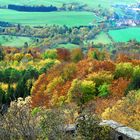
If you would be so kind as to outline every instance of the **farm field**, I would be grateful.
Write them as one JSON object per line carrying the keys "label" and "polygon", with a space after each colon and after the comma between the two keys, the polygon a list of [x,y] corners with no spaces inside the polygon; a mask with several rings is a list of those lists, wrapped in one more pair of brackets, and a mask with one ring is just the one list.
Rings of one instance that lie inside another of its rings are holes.
{"label": "farm field", "polygon": [[140,29],[138,26],[137,28],[131,27],[133,28],[129,28],[117,30],[111,30],[108,32],[109,34],[115,42],[126,42],[132,39],[135,39],[140,42]]}
{"label": "farm field", "polygon": [[33,39],[26,37],[20,37],[5,35],[0,35],[0,45],[4,46],[19,47],[23,47],[25,42],[27,42],[29,45],[33,43],[35,41]]}
{"label": "farm field", "polygon": [[0,5],[16,4],[21,5],[44,5],[48,6],[49,5],[53,5],[59,7],[60,7],[64,4],[62,3],[73,3],[86,4],[90,7],[97,7],[99,4],[104,7],[109,7],[113,4],[127,4],[131,3],[131,4],[140,1],[138,0],[114,0],[116,1],[108,0],[66,0],[68,1],[64,0],[0,0]]}
{"label": "farm field", "polygon": [[25,12],[19,12],[12,10],[4,9],[0,9],[0,21],[3,21],[17,24],[18,23],[24,25],[32,25],[30,26],[39,25],[47,25],[45,24],[52,25],[54,24],[59,25],[66,25],[70,27],[73,26],[88,25],[93,22],[92,21],[96,19],[96,20],[100,20],[101,19],[97,17],[90,12],[50,12],[29,12],[31,13]]}
{"label": "farm field", "polygon": [[112,42],[108,35],[106,34],[108,33],[102,32],[98,35],[97,35],[93,41],[95,44],[101,43],[104,44],[108,44],[112,43]]}

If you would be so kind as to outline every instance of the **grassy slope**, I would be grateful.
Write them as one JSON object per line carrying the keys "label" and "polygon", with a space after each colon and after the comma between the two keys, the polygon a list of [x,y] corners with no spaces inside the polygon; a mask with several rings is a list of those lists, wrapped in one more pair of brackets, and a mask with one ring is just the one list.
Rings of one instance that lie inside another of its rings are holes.
{"label": "grassy slope", "polygon": [[3,46],[20,47],[23,47],[25,42],[28,42],[29,45],[33,43],[33,40],[31,38],[25,37],[20,37],[12,36],[4,35],[0,35],[0,44]]}
{"label": "grassy slope", "polygon": [[105,44],[109,44],[112,43],[112,42],[108,36],[105,32],[101,32],[100,34],[96,36],[96,38],[92,41],[96,44],[101,43]]}
{"label": "grassy slope", "polygon": [[136,27],[138,28],[131,28],[116,30],[111,30],[110,29],[109,34],[113,39],[114,41],[119,42],[126,42],[130,40],[131,39],[135,39],[140,42],[140,28]]}

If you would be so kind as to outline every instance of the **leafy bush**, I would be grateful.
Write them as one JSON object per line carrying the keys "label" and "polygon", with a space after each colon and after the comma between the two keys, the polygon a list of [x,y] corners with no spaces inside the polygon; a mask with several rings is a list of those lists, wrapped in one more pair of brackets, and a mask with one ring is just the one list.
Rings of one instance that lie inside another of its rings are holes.
{"label": "leafy bush", "polygon": [[58,60],[65,61],[69,61],[70,59],[70,51],[68,49],[62,48],[57,48],[57,52]]}
{"label": "leafy bush", "polygon": [[39,74],[38,70],[32,66],[30,66],[30,67],[23,71],[23,76],[26,80],[30,79],[34,79],[32,78],[37,79],[39,75]]}
{"label": "leafy bush", "polygon": [[63,83],[64,82],[61,76],[55,78],[51,81],[50,82],[47,86],[47,92],[51,92],[54,88],[55,90],[55,87],[59,84]]}
{"label": "leafy bush", "polygon": [[54,50],[49,50],[45,51],[44,55],[43,53],[43,58],[46,59],[57,59],[57,52],[54,48]]}
{"label": "leafy bush", "polygon": [[77,79],[74,79],[71,84],[71,86],[68,92],[67,98],[67,102],[71,102],[72,100],[78,103],[79,104],[81,104],[80,99],[81,101],[80,97],[81,97],[80,89],[81,81]]}
{"label": "leafy bush", "polygon": [[88,54],[87,54],[89,59],[102,60],[104,60],[108,58],[108,56],[107,52],[103,51],[98,51],[100,50],[93,48],[95,49],[91,48],[93,49],[89,49]]}
{"label": "leafy bush", "polygon": [[25,102],[22,98],[19,98],[18,101],[15,101],[11,102],[10,108],[9,108],[7,113],[2,116],[0,116],[1,123],[0,124],[0,140],[7,139],[14,139],[12,140],[18,139],[25,140],[29,139],[32,140],[36,139],[40,137],[40,132],[38,125],[38,119],[39,114],[37,114],[34,116],[32,116],[30,106],[30,98],[26,98]]}
{"label": "leafy bush", "polygon": [[21,53],[16,53],[15,55],[14,53],[13,59],[16,61],[20,62],[24,55]]}
{"label": "leafy bush", "polygon": [[126,78],[122,78],[121,76],[121,78],[114,80],[111,84],[109,88],[110,92],[113,96],[122,97],[125,95],[125,92],[128,87],[128,86],[130,82],[130,80]]}
{"label": "leafy bush", "polygon": [[1,73],[1,77],[0,78],[1,82],[8,83],[15,83],[20,79],[22,75],[21,72],[14,68],[10,68],[12,67],[8,68],[2,71]]}
{"label": "leafy bush", "polygon": [[46,71],[48,70],[57,63],[53,60],[49,60],[47,61],[46,62],[40,70],[40,72],[39,70],[40,74],[48,72]]}
{"label": "leafy bush", "polygon": [[131,83],[130,83],[128,88],[127,91],[132,90],[136,90],[140,88],[140,66],[138,66],[134,68],[134,70]]}
{"label": "leafy bush", "polygon": [[71,59],[73,62],[77,62],[81,60],[84,56],[84,55],[81,49],[79,48],[75,48],[77,49],[73,49],[71,53]]}
{"label": "leafy bush", "polygon": [[83,81],[76,79],[74,80],[73,81],[71,85],[71,87],[68,92],[68,98],[72,98],[70,99],[75,101],[76,102],[77,102],[78,105],[84,104],[85,103],[92,99],[93,99],[93,98],[96,94],[95,83],[93,81],[89,81],[83,80]]}
{"label": "leafy bush", "polygon": [[83,139],[81,140],[110,140],[110,135],[111,129],[107,126],[101,126],[100,124],[101,120],[94,114],[90,112],[86,112],[88,111],[84,112],[84,110],[77,122],[78,126],[77,133],[77,139],[79,140]]}
{"label": "leafy bush", "polygon": [[110,84],[112,82],[113,78],[113,76],[110,72],[106,71],[100,71],[96,73],[95,72],[91,74],[90,73],[87,77],[88,80],[91,80],[95,82],[96,83],[96,87],[97,87],[103,84],[104,83]]}
{"label": "leafy bush", "polygon": [[139,90],[137,91],[133,91],[129,92],[129,94],[121,100],[117,101],[117,103],[112,107],[106,109],[104,113],[102,113],[102,118],[104,119],[117,121],[118,122],[133,128],[139,131],[140,131],[140,110],[139,112],[140,108],[140,92]]}
{"label": "leafy bush", "polygon": [[0,61],[2,61],[3,60],[5,55],[3,50],[4,49],[0,48]]}
{"label": "leafy bush", "polygon": [[83,97],[82,101],[83,99],[83,103],[84,103],[90,100],[96,95],[96,91],[95,86],[96,84],[92,81],[87,81],[85,80],[81,82],[81,93]]}
{"label": "leafy bush", "polygon": [[76,71],[76,65],[73,63],[69,63],[71,64],[66,64],[63,69],[62,76],[63,79],[67,81],[68,80],[70,80],[73,76],[73,75]]}
{"label": "leafy bush", "polygon": [[98,96],[101,97],[107,97],[109,94],[110,93],[109,88],[110,85],[105,83],[104,84],[99,86],[98,89],[99,93]]}
{"label": "leafy bush", "polygon": [[115,78],[123,77],[127,78],[131,78],[133,73],[133,65],[130,63],[120,63],[116,65],[116,69],[114,74],[115,76]]}
{"label": "leafy bush", "polygon": [[[100,125],[101,120],[95,115],[91,112],[83,111],[77,119],[77,129],[75,132],[75,136],[70,133],[66,133],[65,129],[67,124],[68,124],[69,120],[77,117],[73,114],[77,111],[75,110],[75,106],[68,106],[50,109],[40,108],[36,108],[32,109],[30,105],[31,101],[31,97],[27,97],[24,101],[22,97],[17,99],[19,100],[11,102],[10,106],[7,113],[2,116],[1,114],[0,117],[0,140],[6,139],[7,140],[14,140],[18,139],[23,140],[54,140],[103,140],[109,140],[110,129],[108,127]],[[80,118],[82,117],[83,119]]]}
{"label": "leafy bush", "polygon": [[3,103],[4,105],[5,101],[5,94],[6,94],[4,90],[0,87],[0,109]]}

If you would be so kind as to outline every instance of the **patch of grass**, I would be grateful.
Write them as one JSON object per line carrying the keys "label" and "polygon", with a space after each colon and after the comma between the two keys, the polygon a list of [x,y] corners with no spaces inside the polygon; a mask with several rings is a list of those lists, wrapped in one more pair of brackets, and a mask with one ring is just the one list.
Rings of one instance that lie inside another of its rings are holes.
{"label": "patch of grass", "polygon": [[106,34],[108,33],[102,32],[98,35],[97,35],[93,41],[95,44],[100,44],[98,43],[107,44],[111,44],[112,42],[108,35]]}
{"label": "patch of grass", "polygon": [[33,43],[35,41],[33,39],[26,37],[21,37],[6,35],[0,35],[0,45],[3,46],[18,47],[23,47],[25,42],[27,42],[29,45]]}

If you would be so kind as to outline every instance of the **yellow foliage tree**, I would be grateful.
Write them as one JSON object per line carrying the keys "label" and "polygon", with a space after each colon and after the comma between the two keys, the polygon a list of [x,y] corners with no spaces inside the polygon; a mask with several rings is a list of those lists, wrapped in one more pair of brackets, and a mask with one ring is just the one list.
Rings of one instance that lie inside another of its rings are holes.
{"label": "yellow foliage tree", "polygon": [[89,80],[91,80],[95,82],[97,86],[102,85],[104,83],[108,83],[108,84],[112,82],[113,78],[113,77],[112,73],[111,73],[107,71],[100,71],[98,72],[93,72],[93,73],[88,75],[87,78]]}
{"label": "yellow foliage tree", "polygon": [[139,131],[140,131],[140,90],[138,91],[131,91],[128,95],[128,96],[123,98],[123,99],[118,101],[114,106],[106,109],[104,113],[102,113],[102,118],[104,119],[111,120],[109,119],[114,120],[118,122],[133,128]]}

